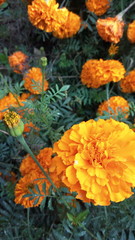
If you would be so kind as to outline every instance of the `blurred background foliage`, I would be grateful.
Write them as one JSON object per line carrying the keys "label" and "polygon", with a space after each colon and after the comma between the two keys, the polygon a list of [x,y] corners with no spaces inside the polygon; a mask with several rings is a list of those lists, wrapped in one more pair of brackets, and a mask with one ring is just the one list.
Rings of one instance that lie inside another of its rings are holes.
{"label": "blurred background foliage", "polygon": [[[106,85],[96,89],[88,88],[81,84],[80,79],[80,74],[83,64],[89,59],[110,59],[108,52],[110,44],[102,40],[97,33],[95,25],[97,16],[86,9],[84,0],[76,1],[73,0],[57,1],[81,16],[83,20],[83,25],[78,34],[71,38],[67,39],[58,39],[53,37],[51,33],[46,33],[36,28],[29,22],[27,14],[27,4],[19,0],[7,0],[0,8],[0,68],[1,72],[0,77],[0,100],[10,92],[20,95],[24,91],[22,76],[15,73],[10,69],[8,62],[8,56],[14,52],[20,50],[27,54],[30,58],[31,66],[41,67],[40,57],[47,57],[48,63],[46,70],[47,79],[49,80],[49,89],[45,95],[37,98],[36,101],[28,100],[23,107],[19,107],[17,111],[23,111],[26,121],[32,121],[38,127],[40,127],[40,133],[31,130],[30,133],[26,133],[26,140],[35,154],[43,147],[52,147],[53,143],[59,139],[62,134],[74,124],[78,123],[85,120],[98,118],[96,112],[98,107],[101,102],[107,99]],[[2,120],[0,123],[0,170],[1,174],[0,181],[0,239],[5,240],[111,240],[135,240],[135,196],[120,203],[113,203],[107,207],[94,206],[91,204],[85,204],[80,201],[75,201],[75,207],[71,206],[69,210],[61,203],[59,198],[54,193],[54,198],[47,197],[45,202],[39,207],[26,209],[14,203],[14,187],[17,181],[20,176],[18,171],[21,161],[26,154],[23,148],[13,137],[9,136]],[[130,44],[127,39],[125,34],[119,44],[119,50],[113,59],[120,60],[128,71],[135,68],[135,45]],[[109,97],[116,95],[124,96],[130,104],[130,115],[128,120],[122,119],[132,125],[134,123],[135,111],[134,94],[123,94],[120,90],[119,84],[110,83]],[[103,17],[111,16],[115,16],[132,2],[132,0],[112,0],[111,7]],[[124,21],[128,23],[135,19],[135,6],[124,17]],[[29,114],[29,110],[33,110],[35,114]]]}

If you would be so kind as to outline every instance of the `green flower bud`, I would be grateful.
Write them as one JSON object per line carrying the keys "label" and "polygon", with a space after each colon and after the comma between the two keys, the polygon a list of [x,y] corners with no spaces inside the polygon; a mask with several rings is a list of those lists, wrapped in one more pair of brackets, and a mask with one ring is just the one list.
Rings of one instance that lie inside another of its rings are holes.
{"label": "green flower bud", "polygon": [[47,58],[45,57],[41,57],[41,62],[43,67],[46,67],[47,65]]}
{"label": "green flower bud", "polygon": [[24,130],[24,124],[20,118],[20,117],[16,112],[12,111],[9,111],[9,110],[5,113],[4,118],[5,119],[3,119],[8,128],[9,132],[12,135],[10,136],[16,137],[21,136]]}

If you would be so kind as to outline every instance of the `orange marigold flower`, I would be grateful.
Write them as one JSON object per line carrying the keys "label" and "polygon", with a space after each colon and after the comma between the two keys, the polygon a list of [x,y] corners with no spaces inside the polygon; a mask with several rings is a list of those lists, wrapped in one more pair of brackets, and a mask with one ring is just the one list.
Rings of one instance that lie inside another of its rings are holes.
{"label": "orange marigold flower", "polygon": [[112,43],[108,50],[109,55],[112,56],[118,53],[118,51],[119,47]]}
{"label": "orange marigold flower", "polygon": [[4,3],[5,2],[7,1],[5,0],[0,0],[0,5]]}
{"label": "orange marigold flower", "polygon": [[53,22],[53,30],[52,32],[55,37],[60,38],[67,38],[71,37],[76,34],[79,30],[81,26],[81,18],[76,14],[72,12],[65,8],[60,8],[62,9],[58,9],[56,13],[57,13],[57,22]]}
{"label": "orange marigold flower", "polygon": [[127,118],[128,116],[129,109],[129,105],[127,101],[127,100],[120,96],[114,96],[112,97],[100,104],[97,111],[99,115],[104,115],[104,112],[107,112],[112,115],[117,116],[122,113],[122,114],[126,115],[123,117]]}
{"label": "orange marigold flower", "polygon": [[4,115],[4,110],[5,110],[11,107],[11,106],[16,107],[20,106],[19,105],[19,103],[22,107],[24,104],[23,102],[28,98],[30,94],[22,94],[21,96],[17,96],[17,101],[16,98],[12,95],[14,94],[10,93],[8,95],[1,99],[0,100],[0,119],[1,121]]}
{"label": "orange marigold flower", "polygon": [[133,193],[131,187],[135,187],[135,133],[125,123],[116,121],[112,119],[104,120],[100,119],[97,121],[91,120],[72,126],[71,129],[67,130],[59,141],[54,144],[54,150],[59,158],[59,161],[55,161],[54,170],[58,169],[60,161],[62,162],[60,171],[61,179],[65,185],[69,187],[71,191],[77,192],[77,197],[85,202],[92,202],[96,205],[109,205],[111,201],[118,202],[130,197]]}
{"label": "orange marigold flower", "polygon": [[105,19],[98,19],[96,25],[98,33],[103,40],[110,42],[118,43],[122,37],[123,35],[124,26],[124,22],[121,20],[120,20],[116,17],[113,18],[109,17]]}
{"label": "orange marigold flower", "polygon": [[[42,174],[38,174],[38,173],[34,171],[30,173],[21,178],[20,179],[18,183],[16,184],[15,191],[15,200],[14,200],[16,204],[20,204],[24,206],[25,208],[34,207],[38,206],[41,203],[45,196],[45,194],[42,190],[42,185],[45,181],[47,184],[47,182],[44,175]],[[33,199],[30,199],[30,197],[24,197],[24,195],[32,193],[30,192],[30,188],[35,194],[39,195],[39,194],[35,188],[35,184],[36,186],[37,184],[40,191],[43,196],[40,196],[37,204],[34,204],[34,202],[38,197],[38,196]]]}
{"label": "orange marigold flower", "polygon": [[135,69],[129,72],[128,73],[125,77],[126,78],[123,78],[120,82],[121,91],[125,93],[130,93],[135,92]]}
{"label": "orange marigold flower", "polygon": [[24,128],[24,132],[30,132],[31,129],[39,130],[39,128],[35,126],[32,122],[28,122],[30,123],[25,123]]}
{"label": "orange marigold flower", "polygon": [[135,19],[133,22],[128,25],[127,36],[128,40],[132,43],[135,43]]}
{"label": "orange marigold flower", "polygon": [[[40,94],[42,91],[42,85],[43,77],[41,69],[36,67],[32,67],[32,68],[28,70],[28,72],[24,75],[23,79],[25,83],[24,82],[24,87],[32,93],[35,94]],[[45,92],[48,88],[48,81],[45,80],[44,83],[44,90]]]}
{"label": "orange marigold flower", "polygon": [[31,23],[36,27],[47,32],[52,32],[52,23],[55,21],[57,21],[57,18],[56,11],[59,5],[58,3],[57,5],[55,0],[47,0],[49,1],[41,0],[34,0],[31,5],[28,6],[28,16]]}
{"label": "orange marigold flower", "polygon": [[[22,175],[23,176],[27,174],[28,174],[33,171],[37,171],[37,172],[41,173],[41,171],[30,155],[27,155],[22,161],[21,165],[20,166],[20,171]],[[41,149],[39,153],[36,157],[44,169],[48,169],[46,168],[50,167],[52,159],[52,148],[43,148],[45,149]]]}
{"label": "orange marigold flower", "polygon": [[83,65],[81,75],[81,80],[84,85],[87,85],[87,87],[97,88],[112,81],[114,82],[118,82],[119,81],[124,77],[125,69],[121,62],[120,62],[117,60],[102,60],[104,59],[96,60],[91,60],[93,59],[89,60]]}
{"label": "orange marigold flower", "polygon": [[87,0],[86,2],[86,6],[88,9],[90,11],[94,13],[98,16],[100,16],[104,14],[108,9],[110,6],[110,0],[101,0],[103,1],[97,0]]}
{"label": "orange marigold flower", "polygon": [[19,73],[19,74],[24,72],[25,71],[29,68],[28,61],[28,56],[23,53],[24,52],[18,51],[16,53],[15,51],[12,55],[8,56],[8,59],[10,67],[13,68],[14,72]]}

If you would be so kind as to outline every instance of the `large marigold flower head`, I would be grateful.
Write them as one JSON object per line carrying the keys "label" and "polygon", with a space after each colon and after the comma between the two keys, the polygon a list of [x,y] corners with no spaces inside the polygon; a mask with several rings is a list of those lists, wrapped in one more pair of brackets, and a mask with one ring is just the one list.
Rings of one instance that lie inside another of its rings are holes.
{"label": "large marigold flower head", "polygon": [[109,205],[111,201],[118,202],[130,197],[133,193],[131,187],[135,186],[135,133],[125,123],[116,121],[112,119],[104,120],[100,119],[97,121],[91,120],[74,125],[70,129],[66,131],[59,141],[54,144],[54,151],[59,158],[59,161],[55,161],[54,170],[58,169],[59,163],[61,160],[61,171],[58,173],[61,175],[61,179],[67,187],[69,187],[71,191],[77,192],[77,197],[85,202],[92,202],[96,205]]}
{"label": "large marigold flower head", "polygon": [[103,1],[97,0],[87,0],[86,2],[86,6],[88,10],[94,13],[98,16],[100,16],[104,14],[108,9],[110,6],[110,2],[112,1],[108,0],[101,0]]}
{"label": "large marigold flower head", "polygon": [[92,60],[89,60],[83,65],[81,75],[81,79],[82,83],[88,87],[97,88],[112,81],[114,82],[118,82],[119,81],[123,78],[125,73],[125,69],[121,62],[120,62],[117,60],[107,60],[99,59],[101,60],[96,60],[90,59]]}
{"label": "large marigold flower head", "polygon": [[76,34],[79,30],[81,26],[81,18],[76,14],[72,12],[65,8],[62,8],[57,10],[57,22],[53,22],[53,30],[52,32],[55,37],[60,38],[67,38],[71,37]]}
{"label": "large marigold flower head", "polygon": [[128,73],[125,77],[126,78],[123,78],[120,82],[121,91],[125,93],[130,93],[135,92],[135,69],[129,72]]}
{"label": "large marigold flower head", "polygon": [[120,96],[114,96],[112,97],[100,104],[97,111],[99,115],[104,115],[106,111],[107,112],[112,115],[117,116],[120,114],[124,114],[125,119],[126,118],[128,117],[129,109],[129,105],[127,100]]}
{"label": "large marigold flower head", "polygon": [[[42,91],[42,85],[43,77],[41,69],[36,67],[32,67],[32,68],[28,70],[26,74],[25,74],[23,78],[24,82],[24,87],[32,93],[35,94],[40,94]],[[45,80],[44,83],[44,90],[45,92],[48,88],[48,81]]]}
{"label": "large marigold flower head", "polygon": [[58,4],[57,5],[55,0],[47,0],[49,1],[41,0],[34,0],[31,5],[28,6],[28,16],[31,23],[36,27],[47,32],[52,32],[52,23],[55,21],[57,21],[57,16],[56,11],[59,5]]}
{"label": "large marigold flower head", "polygon": [[13,68],[14,72],[18,73],[21,74],[19,73],[23,73],[29,68],[28,61],[28,56],[22,52],[20,51],[16,51],[18,52],[14,52],[12,55],[8,56],[8,59],[10,67]]}
{"label": "large marigold flower head", "polygon": [[131,43],[135,43],[135,19],[133,22],[128,25],[127,33],[127,37],[128,39]]}
{"label": "large marigold flower head", "polygon": [[[39,205],[41,205],[40,204],[44,198],[45,194],[42,190],[42,184],[45,182],[47,185],[47,190],[48,188],[48,184],[49,184],[45,178],[46,177],[42,174],[38,174],[38,173],[34,171],[30,173],[21,178],[20,179],[16,185],[15,190],[15,200],[14,200],[16,204],[20,204],[26,208],[35,207]],[[44,196],[40,196],[39,200],[38,198],[38,203],[34,204],[34,202],[38,197],[38,196],[33,199],[30,199],[30,197],[24,197],[24,195],[32,193],[29,191],[32,190],[35,194],[39,195],[39,194],[35,188],[35,184],[36,186],[37,184],[40,191],[40,193]]]}
{"label": "large marigold flower head", "polygon": [[117,17],[111,18],[113,17],[109,17],[105,19],[98,19],[96,25],[98,33],[102,39],[108,42],[118,43],[122,37],[123,36],[124,24],[124,23],[121,19],[120,21]]}
{"label": "large marigold flower head", "polygon": [[[41,171],[30,155],[27,155],[22,161],[20,167],[20,171],[22,175],[22,176],[26,176],[24,175],[31,173],[29,172],[35,171],[39,172],[40,175]],[[41,149],[39,153],[36,157],[41,165],[42,165],[43,168],[46,169],[50,167],[52,159],[52,148],[43,148],[45,149]]]}

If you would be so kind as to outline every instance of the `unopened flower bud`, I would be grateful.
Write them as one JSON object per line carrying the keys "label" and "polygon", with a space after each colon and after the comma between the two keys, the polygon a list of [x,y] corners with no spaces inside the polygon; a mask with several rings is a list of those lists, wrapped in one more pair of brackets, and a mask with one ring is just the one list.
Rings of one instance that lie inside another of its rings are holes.
{"label": "unopened flower bud", "polygon": [[41,57],[41,62],[43,67],[46,67],[47,65],[47,58],[45,57]]}
{"label": "unopened flower bud", "polygon": [[10,111],[8,110],[5,114],[3,119],[5,123],[9,129],[9,134],[10,132],[11,136],[16,137],[21,136],[24,130],[24,124],[20,118],[20,117],[16,112],[12,111]]}

